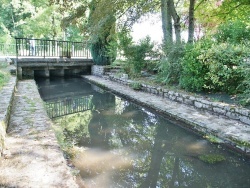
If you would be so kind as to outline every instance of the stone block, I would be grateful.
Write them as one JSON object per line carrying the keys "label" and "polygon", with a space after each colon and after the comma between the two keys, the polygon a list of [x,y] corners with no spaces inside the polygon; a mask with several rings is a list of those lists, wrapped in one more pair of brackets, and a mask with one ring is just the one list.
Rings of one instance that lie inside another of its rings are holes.
{"label": "stone block", "polygon": [[0,158],[3,152],[4,147],[5,143],[4,145],[5,141],[5,137],[6,133],[4,123],[2,120],[0,123]]}
{"label": "stone block", "polygon": [[164,98],[165,98],[169,99],[169,95],[168,92],[164,92]]}
{"label": "stone block", "polygon": [[196,99],[195,97],[191,96],[188,98],[193,101],[197,100]]}
{"label": "stone block", "polygon": [[181,97],[176,97],[176,101],[183,103],[184,99]]}
{"label": "stone block", "polygon": [[250,118],[245,116],[239,116],[240,121],[249,125],[250,125]]}
{"label": "stone block", "polygon": [[236,108],[235,111],[236,112],[240,114],[240,115],[247,116],[249,117],[250,115],[250,110],[240,108]]}
{"label": "stone block", "polygon": [[176,96],[172,95],[170,95],[169,98],[170,99],[174,101],[176,100]]}
{"label": "stone block", "polygon": [[169,93],[168,91],[169,95],[174,95],[174,91],[169,91]]}
{"label": "stone block", "polygon": [[156,88],[152,88],[152,93],[158,95],[158,90]]}
{"label": "stone block", "polygon": [[194,105],[194,101],[187,98],[184,98],[184,103],[188,105],[192,105],[193,106]]}
{"label": "stone block", "polygon": [[176,92],[173,94],[177,97],[181,96],[180,95],[180,94]]}
{"label": "stone block", "polygon": [[220,114],[225,115],[226,113],[226,112],[223,108],[215,107],[213,109],[214,112]]}
{"label": "stone block", "polygon": [[195,101],[194,104],[195,107],[199,108],[203,108],[203,104],[201,102]]}
{"label": "stone block", "polygon": [[230,112],[226,112],[226,114],[225,115],[230,118],[233,119],[237,119],[235,120],[239,119],[238,115],[236,113]]}

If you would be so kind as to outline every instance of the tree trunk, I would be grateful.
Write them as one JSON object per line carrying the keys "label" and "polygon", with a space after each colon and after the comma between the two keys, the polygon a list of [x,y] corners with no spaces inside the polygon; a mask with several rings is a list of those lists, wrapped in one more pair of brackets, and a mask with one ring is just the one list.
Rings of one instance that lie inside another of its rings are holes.
{"label": "tree trunk", "polygon": [[194,38],[194,12],[195,0],[190,0],[189,11],[189,19],[188,34],[188,42],[191,43],[193,42]]}
{"label": "tree trunk", "polygon": [[180,19],[179,15],[178,15],[175,7],[174,4],[173,0],[168,0],[169,4],[169,7],[171,15],[174,21],[174,25],[176,38],[176,43],[179,44],[181,43],[181,30]]}
{"label": "tree trunk", "polygon": [[168,46],[168,45],[173,43],[172,24],[172,20],[170,12],[169,4],[169,0],[161,0],[161,11],[162,21],[163,37],[163,43]]}

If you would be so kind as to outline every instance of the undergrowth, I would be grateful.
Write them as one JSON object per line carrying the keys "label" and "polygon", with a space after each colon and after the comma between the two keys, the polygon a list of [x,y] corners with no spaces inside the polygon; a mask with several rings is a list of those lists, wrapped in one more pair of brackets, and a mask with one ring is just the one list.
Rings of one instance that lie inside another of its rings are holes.
{"label": "undergrowth", "polygon": [[4,85],[8,82],[10,78],[10,74],[6,69],[8,65],[8,64],[4,62],[0,62],[0,91]]}

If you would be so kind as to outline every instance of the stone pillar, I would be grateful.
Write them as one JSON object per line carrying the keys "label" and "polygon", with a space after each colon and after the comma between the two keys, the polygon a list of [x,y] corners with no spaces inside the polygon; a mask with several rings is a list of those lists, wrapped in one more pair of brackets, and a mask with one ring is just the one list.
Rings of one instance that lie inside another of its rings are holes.
{"label": "stone pillar", "polygon": [[99,76],[103,76],[105,71],[104,70],[104,66],[97,65],[93,65],[91,68],[91,74],[94,75]]}
{"label": "stone pillar", "polygon": [[45,69],[44,71],[44,75],[47,79],[48,78],[50,77],[50,73],[49,69]]}
{"label": "stone pillar", "polygon": [[17,67],[17,77],[18,79],[22,79],[22,67]]}

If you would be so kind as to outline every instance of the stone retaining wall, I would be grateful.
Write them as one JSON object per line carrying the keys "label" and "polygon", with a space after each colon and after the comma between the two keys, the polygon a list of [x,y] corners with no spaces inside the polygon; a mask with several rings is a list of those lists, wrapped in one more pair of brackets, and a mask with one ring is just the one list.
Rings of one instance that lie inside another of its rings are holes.
{"label": "stone retaining wall", "polygon": [[91,68],[91,74],[96,76],[100,76],[104,75],[105,71],[105,66],[93,65]]}
{"label": "stone retaining wall", "polygon": [[6,131],[10,116],[11,111],[11,107],[15,89],[17,81],[17,79],[15,76],[11,76],[10,81],[1,89],[0,94],[1,98],[0,103],[0,158],[2,155],[5,144],[5,139]]}
{"label": "stone retaining wall", "polygon": [[[190,95],[161,88],[162,87],[156,87],[144,84],[141,84],[141,89],[142,91],[150,93],[161,96],[161,97],[192,106],[201,110],[207,111],[217,115],[222,115],[227,117],[231,119],[238,120],[249,125],[250,125],[250,110],[233,105],[228,104],[219,102],[212,102],[205,99],[201,97],[195,97]],[[113,75],[110,75],[105,77],[111,80],[125,85],[129,85],[136,81],[134,81],[127,79],[117,77]]]}

